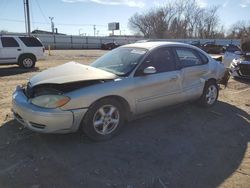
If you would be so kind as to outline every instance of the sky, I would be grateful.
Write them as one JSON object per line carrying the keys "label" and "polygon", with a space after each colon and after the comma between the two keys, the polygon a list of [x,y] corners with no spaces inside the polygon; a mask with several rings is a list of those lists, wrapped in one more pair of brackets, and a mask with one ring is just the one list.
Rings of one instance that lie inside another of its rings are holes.
{"label": "sky", "polygon": [[[116,31],[115,34],[132,34],[128,27],[128,19],[137,12],[140,13],[144,12],[151,8],[163,5],[172,0],[29,0],[30,4],[31,30],[38,29],[51,31],[50,21],[49,17],[54,17],[55,28],[58,28],[58,32],[75,35],[82,35],[93,36],[94,34],[93,25],[96,25],[96,34],[100,36],[104,36],[109,34],[108,27],[108,23],[113,22],[120,22],[120,31]],[[219,11],[220,23],[224,25],[226,29],[239,20],[250,20],[250,0],[197,0],[200,7],[207,7],[215,5],[220,6]],[[6,30],[10,32],[25,32],[24,15],[23,0],[0,0],[0,30]]]}

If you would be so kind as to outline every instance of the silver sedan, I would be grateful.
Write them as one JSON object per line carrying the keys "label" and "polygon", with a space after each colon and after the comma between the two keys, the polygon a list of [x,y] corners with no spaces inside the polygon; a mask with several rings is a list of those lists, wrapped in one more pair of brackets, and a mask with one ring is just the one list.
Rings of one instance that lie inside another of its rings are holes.
{"label": "silver sedan", "polygon": [[161,42],[145,42],[126,45],[118,48],[106,54],[98,59],[89,66],[84,65],[74,62],[70,62],[44,71],[31,78],[26,86],[18,86],[13,94],[13,108],[14,118],[31,130],[43,133],[66,133],[76,131],[80,129],[88,136],[93,139],[98,141],[108,139],[117,134],[125,122],[140,114],[148,112],[162,107],[193,100],[198,100],[201,105],[205,107],[209,107],[215,104],[218,96],[218,81],[223,77],[225,70],[224,65],[214,60],[203,51],[193,46],[181,43]]}

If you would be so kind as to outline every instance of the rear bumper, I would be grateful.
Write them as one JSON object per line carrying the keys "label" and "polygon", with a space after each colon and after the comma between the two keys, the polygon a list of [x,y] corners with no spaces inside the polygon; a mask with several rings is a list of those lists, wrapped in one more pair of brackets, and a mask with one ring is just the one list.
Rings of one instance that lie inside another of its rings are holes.
{"label": "rear bumper", "polygon": [[80,125],[82,119],[87,110],[87,109],[68,110],[54,109],[47,109],[38,107],[30,103],[24,93],[21,87],[18,86],[13,94],[12,99],[12,105],[13,105],[12,109],[15,119],[26,127],[34,131],[42,133],[64,133],[73,132],[77,131]]}
{"label": "rear bumper", "polygon": [[37,55],[36,57],[38,62],[40,60],[45,60],[46,58],[45,54],[41,54],[43,55]]}

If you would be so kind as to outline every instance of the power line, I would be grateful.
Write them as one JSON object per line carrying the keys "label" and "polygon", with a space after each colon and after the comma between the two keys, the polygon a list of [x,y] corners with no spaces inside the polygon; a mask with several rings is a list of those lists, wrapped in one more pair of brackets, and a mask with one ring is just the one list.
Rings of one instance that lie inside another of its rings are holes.
{"label": "power line", "polygon": [[45,15],[40,5],[39,0],[35,0],[36,3],[41,13],[41,14],[43,17],[45,21],[45,22],[49,24],[47,16]]}
{"label": "power line", "polygon": [[2,0],[0,6],[1,9],[0,14],[1,15],[4,11],[8,5],[8,3],[11,1],[6,0]]}
{"label": "power line", "polygon": [[35,27],[35,20],[34,22],[35,18],[34,20],[33,9],[33,3],[34,2],[30,1],[30,9],[31,19],[33,30]]}
{"label": "power line", "polygon": [[[74,24],[68,23],[58,23],[55,25],[70,26],[89,26],[93,27],[93,24],[82,24],[78,23]],[[22,23],[26,21],[22,20],[14,19],[4,18],[0,18],[0,20],[2,20],[12,22],[20,22]],[[40,24],[50,25],[50,23],[40,22],[35,22],[33,23]],[[99,25],[95,24],[96,26],[101,27],[107,27],[107,25]]]}

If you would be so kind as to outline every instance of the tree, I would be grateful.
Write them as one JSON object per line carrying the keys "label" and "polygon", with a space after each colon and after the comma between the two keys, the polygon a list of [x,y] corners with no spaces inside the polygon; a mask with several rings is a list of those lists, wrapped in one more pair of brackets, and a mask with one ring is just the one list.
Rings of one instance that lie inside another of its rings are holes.
{"label": "tree", "polygon": [[5,34],[9,32],[6,30],[0,30],[0,34]]}
{"label": "tree", "polygon": [[129,26],[133,31],[140,32],[147,38],[188,38],[193,37],[208,38],[215,37],[217,34],[217,30],[219,23],[217,12],[218,12],[218,7],[211,7],[206,9],[200,8],[195,0],[176,0],[175,2],[171,2],[161,7],[155,8],[141,14],[137,13],[129,19]]}
{"label": "tree", "polygon": [[250,36],[250,20],[249,22],[245,21],[239,21],[237,22],[231,26],[229,36],[228,34],[228,38],[236,38],[241,39],[247,36]]}

